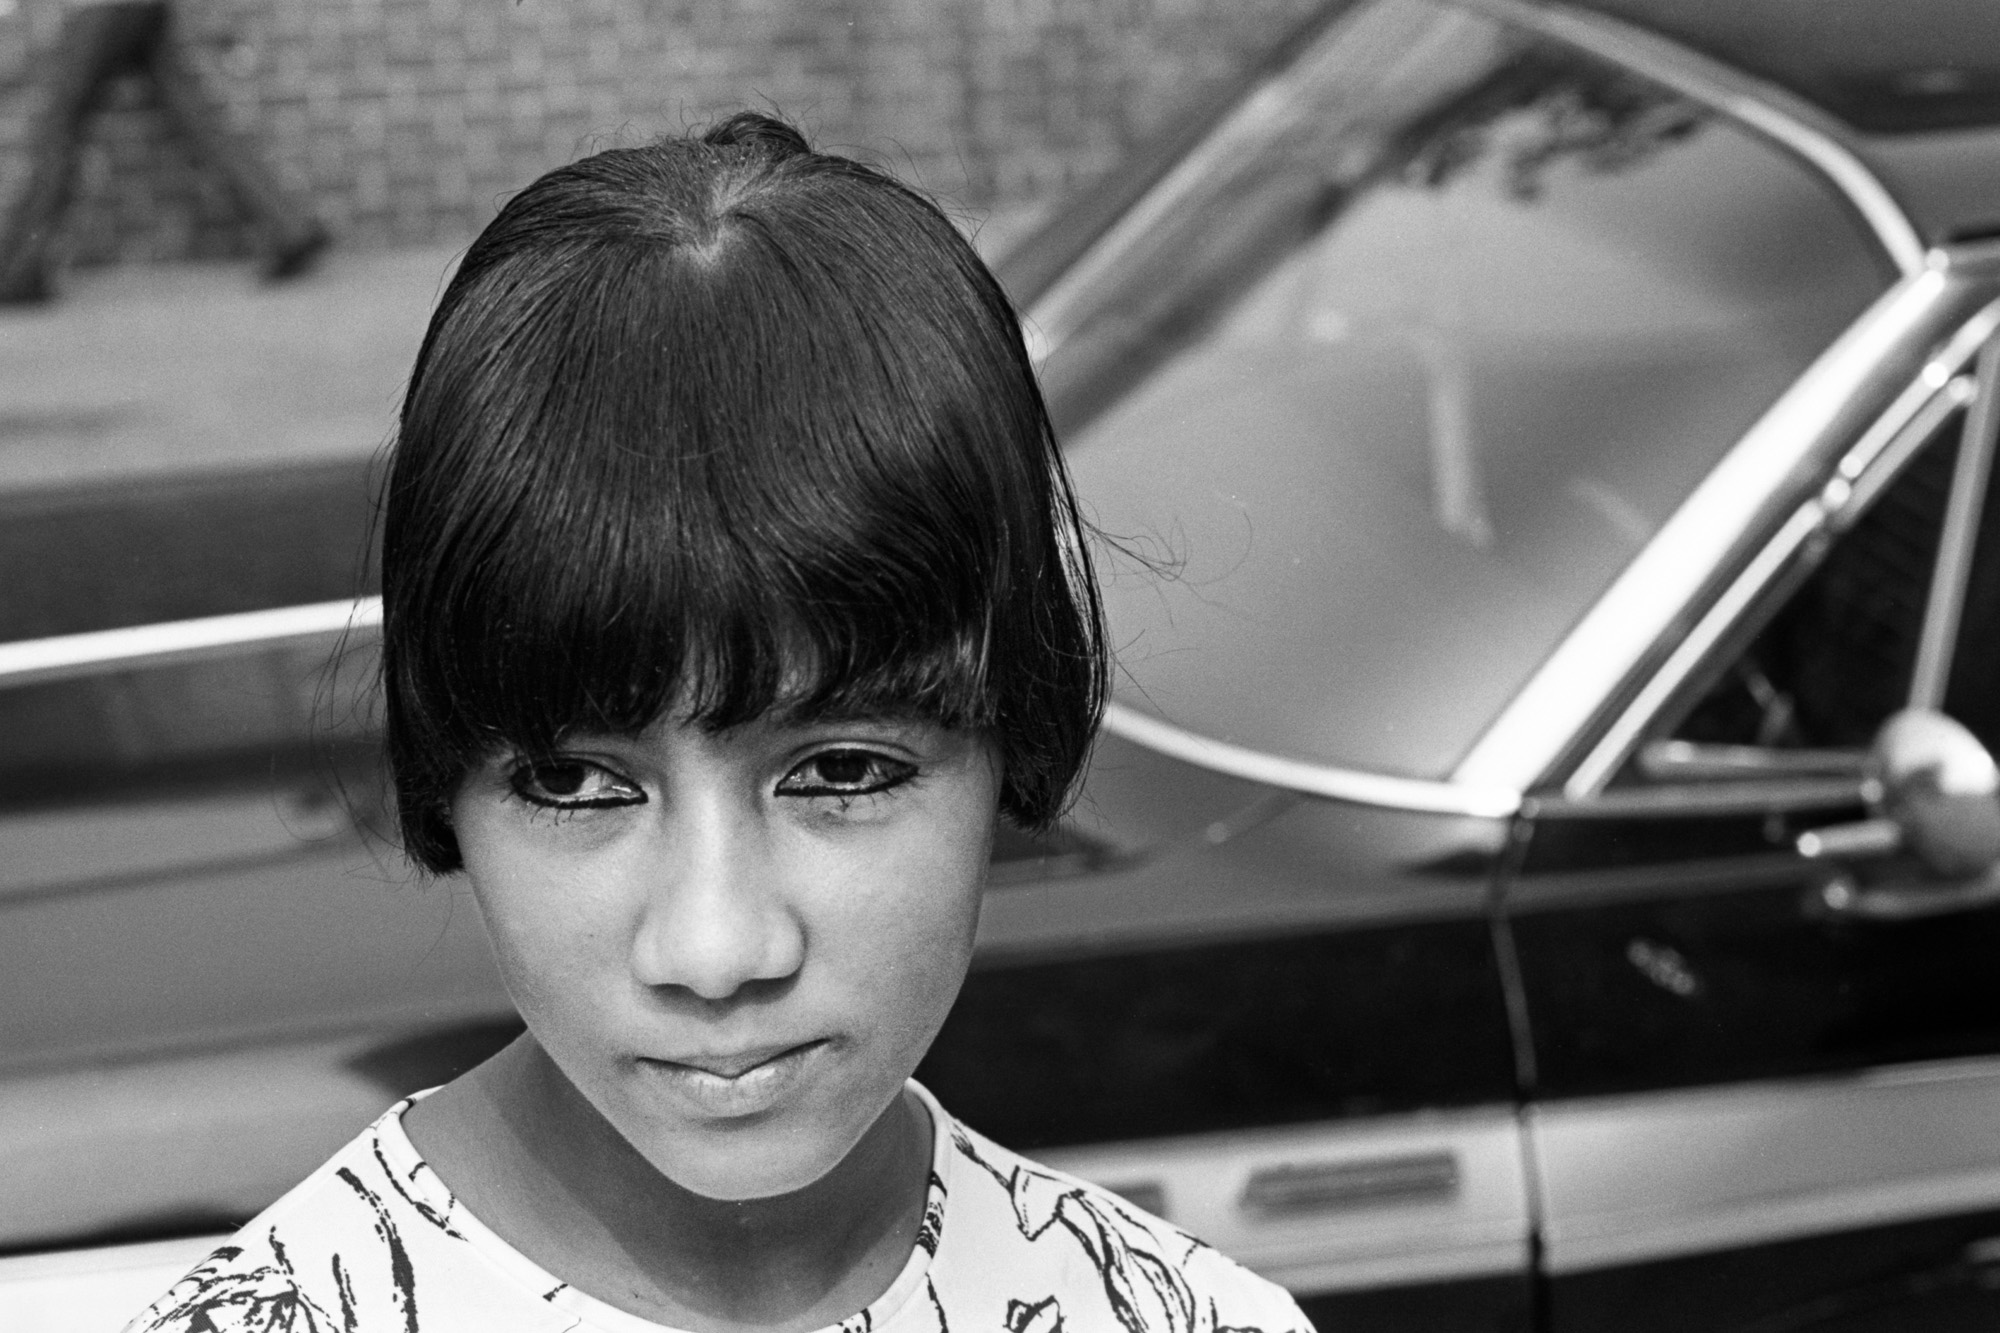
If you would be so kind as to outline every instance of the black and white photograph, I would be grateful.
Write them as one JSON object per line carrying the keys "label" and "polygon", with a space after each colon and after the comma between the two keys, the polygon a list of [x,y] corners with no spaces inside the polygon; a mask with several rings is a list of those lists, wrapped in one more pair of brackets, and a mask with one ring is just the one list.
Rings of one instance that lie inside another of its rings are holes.
{"label": "black and white photograph", "polygon": [[0,0],[0,1333],[1977,1333],[2000,1321],[2000,3],[1960,0]]}

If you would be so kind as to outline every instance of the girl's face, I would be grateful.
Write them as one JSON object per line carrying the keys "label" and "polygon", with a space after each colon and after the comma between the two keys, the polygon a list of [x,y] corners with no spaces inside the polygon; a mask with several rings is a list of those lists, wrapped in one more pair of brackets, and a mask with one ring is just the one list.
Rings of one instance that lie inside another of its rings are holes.
{"label": "girl's face", "polygon": [[592,1106],[661,1173],[681,1187],[717,1200],[764,1197],[803,1188],[837,1166],[890,1104],[939,1029],[968,968],[997,805],[999,769],[990,741],[917,721],[866,719],[807,723],[760,720],[716,735],[667,719],[637,737],[579,736],[548,758],[501,755],[469,775],[453,804],[453,825],[508,988],[535,1039]]}

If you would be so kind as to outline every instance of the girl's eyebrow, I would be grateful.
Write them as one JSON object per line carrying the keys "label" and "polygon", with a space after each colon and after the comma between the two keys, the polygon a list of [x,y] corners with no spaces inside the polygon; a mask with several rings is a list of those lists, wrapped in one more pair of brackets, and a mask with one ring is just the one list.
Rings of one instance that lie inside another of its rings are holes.
{"label": "girl's eyebrow", "polygon": [[915,711],[899,711],[874,707],[859,706],[855,707],[835,707],[803,714],[776,715],[771,718],[773,724],[781,727],[864,726],[905,729],[932,725],[928,719]]}

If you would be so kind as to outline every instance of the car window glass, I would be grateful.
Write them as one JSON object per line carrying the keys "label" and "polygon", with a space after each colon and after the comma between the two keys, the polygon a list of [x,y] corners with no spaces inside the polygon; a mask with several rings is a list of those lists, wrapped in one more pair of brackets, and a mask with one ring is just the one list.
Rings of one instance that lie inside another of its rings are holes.
{"label": "car window glass", "polygon": [[1745,428],[1892,277],[1878,249],[1822,180],[1774,146],[1655,85],[1477,14],[1414,2],[1370,7],[1334,30],[1236,117],[1033,313],[1050,351],[1044,375],[1088,513],[1113,538],[1104,555],[1108,602],[1132,703],[1206,735],[1287,755],[1415,776],[1444,776],[1539,662]]}

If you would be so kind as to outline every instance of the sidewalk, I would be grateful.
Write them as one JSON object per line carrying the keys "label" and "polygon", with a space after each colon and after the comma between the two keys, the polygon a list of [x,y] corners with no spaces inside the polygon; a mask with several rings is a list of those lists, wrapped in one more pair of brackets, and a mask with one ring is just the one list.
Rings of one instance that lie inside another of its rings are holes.
{"label": "sidewalk", "polygon": [[[313,461],[369,454],[389,440],[401,393],[433,303],[463,246],[352,254],[334,247],[314,272],[281,284],[262,283],[249,263],[192,263],[82,271],[67,275],[54,302],[42,307],[0,307],[0,494],[84,482],[283,460]],[[979,221],[975,240],[989,258],[1021,237],[1044,210],[1033,205],[999,209]]]}
{"label": "sidewalk", "polygon": [[78,482],[286,459],[323,460],[372,452],[389,439],[401,390],[436,296],[459,250],[455,248],[348,254],[333,250],[314,273],[281,284],[263,284],[248,263],[197,263],[85,271],[68,275],[55,302],[39,307],[0,307],[0,493]]}

